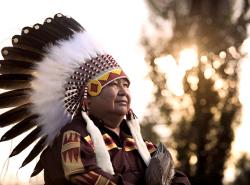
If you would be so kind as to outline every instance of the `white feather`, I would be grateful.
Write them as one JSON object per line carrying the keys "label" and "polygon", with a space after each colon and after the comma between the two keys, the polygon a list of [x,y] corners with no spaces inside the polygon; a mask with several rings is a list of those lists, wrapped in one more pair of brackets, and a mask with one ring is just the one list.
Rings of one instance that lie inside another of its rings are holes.
{"label": "white feather", "polygon": [[138,119],[132,119],[129,121],[127,121],[127,124],[134,139],[137,147],[138,151],[140,154],[146,165],[148,166],[151,158],[150,154],[146,145],[141,135],[140,126],[138,121],[136,120]]}
{"label": "white feather", "polygon": [[82,111],[82,115],[85,120],[87,123],[87,130],[90,135],[93,142],[96,156],[97,166],[99,166],[102,170],[111,174],[114,175],[114,171],[108,151],[103,139],[102,135],[99,129],[95,126],[93,122],[88,116],[86,113]]}
{"label": "white feather", "polygon": [[48,53],[44,59],[37,64],[36,68],[35,79],[33,80],[31,85],[32,89],[31,96],[31,101],[34,105],[31,112],[39,115],[38,122],[42,127],[41,135],[48,135],[47,140],[47,144],[51,144],[56,136],[59,134],[61,128],[72,120],[71,116],[65,111],[64,102],[63,102],[65,90],[64,87],[67,78],[68,78],[73,74],[74,70],[87,60],[94,58],[100,54],[105,54],[105,53],[93,38],[88,33],[84,31],[84,32],[75,33],[69,40],[64,40],[60,41],[55,45],[51,45],[46,48]]}

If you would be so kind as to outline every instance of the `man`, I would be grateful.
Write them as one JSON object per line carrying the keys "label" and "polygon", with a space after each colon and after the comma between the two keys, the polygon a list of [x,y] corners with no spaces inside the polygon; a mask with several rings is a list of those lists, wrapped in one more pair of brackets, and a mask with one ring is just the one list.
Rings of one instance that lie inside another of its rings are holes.
{"label": "man", "polygon": [[[18,123],[2,136],[1,141],[11,139],[28,130],[35,128],[25,139],[16,146],[10,156],[15,156],[39,138],[38,142],[22,164],[23,167],[41,152],[40,159],[35,168],[32,177],[44,169],[44,179],[46,185],[59,184],[99,184],[122,184],[126,185],[153,184],[164,184],[177,183],[190,184],[184,174],[178,173],[173,177],[174,173],[171,155],[166,151],[158,149],[151,161],[151,154],[156,151],[156,147],[150,142],[143,140],[138,122],[130,107],[129,79],[114,58],[105,51],[85,30],[80,24],[73,19],[57,13],[53,18],[47,18],[43,24],[36,24],[32,27],[24,27],[21,35],[17,35],[12,38],[13,46],[1,49],[4,59],[1,63],[0,88],[11,90],[0,95],[0,108],[14,107],[0,116],[0,127]],[[154,172],[158,173],[159,177],[155,178]]]}
{"label": "man", "polygon": [[[48,184],[62,184],[66,179],[76,184],[144,184],[144,176],[146,165],[138,153],[134,139],[131,135],[124,116],[130,111],[130,102],[129,83],[126,78],[121,78],[113,81],[104,87],[99,95],[93,97],[89,96],[87,100],[87,110],[90,117],[101,132],[100,138],[96,139],[100,141],[104,140],[107,149],[111,159],[105,159],[112,162],[111,167],[113,170],[108,172],[102,168],[104,164],[99,165],[96,156],[99,150],[94,147],[102,147],[97,142],[93,141],[93,137],[97,137],[96,131],[92,132],[96,135],[92,137],[86,129],[86,124],[80,113],[76,115],[72,122],[64,127],[60,135],[53,144],[58,147],[52,147],[45,152],[42,156],[45,168],[45,180],[51,183]],[[147,143],[148,148],[152,153],[155,149],[151,143]],[[52,163],[58,156],[62,156],[62,160],[58,160],[57,164]],[[57,180],[55,175],[55,171],[59,171]],[[101,152],[105,152],[105,148],[101,148]],[[54,160],[51,156],[55,156]]]}

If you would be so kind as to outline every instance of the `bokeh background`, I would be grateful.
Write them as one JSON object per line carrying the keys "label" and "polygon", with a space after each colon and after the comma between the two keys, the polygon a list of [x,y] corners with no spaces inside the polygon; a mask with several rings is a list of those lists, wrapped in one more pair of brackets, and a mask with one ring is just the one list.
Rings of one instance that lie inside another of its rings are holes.
{"label": "bokeh background", "polygon": [[[119,62],[131,79],[132,107],[141,122],[144,137],[157,143],[162,142],[170,149],[175,161],[176,168],[185,172],[189,177],[192,185],[201,184],[206,185],[250,185],[250,160],[249,156],[250,148],[249,136],[250,124],[250,101],[248,97],[250,93],[250,86],[248,82],[250,65],[249,57],[250,45],[249,33],[250,9],[248,0],[128,0],[71,0],[45,0],[41,1],[23,0],[24,1],[11,0],[1,2],[0,11],[0,47],[11,45],[11,37],[16,34],[20,34],[23,27],[43,22],[45,18],[50,17],[59,12],[74,18],[79,22],[101,42]],[[33,146],[28,147],[22,154],[8,159],[12,149],[22,140],[25,134],[10,141],[0,142],[0,185],[23,184],[42,184],[42,174],[35,178],[31,179],[29,177],[37,160],[33,161],[23,168],[19,169],[23,160]],[[0,136],[1,136],[11,127],[0,128]]]}

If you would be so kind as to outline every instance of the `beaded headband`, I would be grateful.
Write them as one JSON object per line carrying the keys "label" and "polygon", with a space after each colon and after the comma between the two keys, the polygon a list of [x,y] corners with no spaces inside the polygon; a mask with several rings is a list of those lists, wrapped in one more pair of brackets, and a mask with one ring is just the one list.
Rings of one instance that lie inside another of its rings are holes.
{"label": "beaded headband", "polygon": [[[98,96],[103,88],[108,84],[113,81],[120,78],[128,78],[126,74],[122,70],[118,63],[114,59],[111,55],[105,54],[85,62],[78,67],[70,77],[70,78],[66,80],[67,82],[65,86],[65,96],[64,101],[66,110],[73,115],[77,111],[82,100],[84,92],[85,89],[90,96]],[[88,87],[86,88],[83,87]]]}

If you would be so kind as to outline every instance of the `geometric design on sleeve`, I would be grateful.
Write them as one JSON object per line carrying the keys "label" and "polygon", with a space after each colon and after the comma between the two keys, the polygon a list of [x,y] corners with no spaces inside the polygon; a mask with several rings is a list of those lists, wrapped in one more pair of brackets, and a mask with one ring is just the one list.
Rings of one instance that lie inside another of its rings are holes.
{"label": "geometric design on sleeve", "polygon": [[66,179],[69,179],[70,176],[75,174],[78,173],[82,173],[84,170],[83,161],[82,163],[80,152],[80,134],[74,131],[70,130],[71,131],[66,131],[63,135],[62,145],[61,154],[63,168]]}

